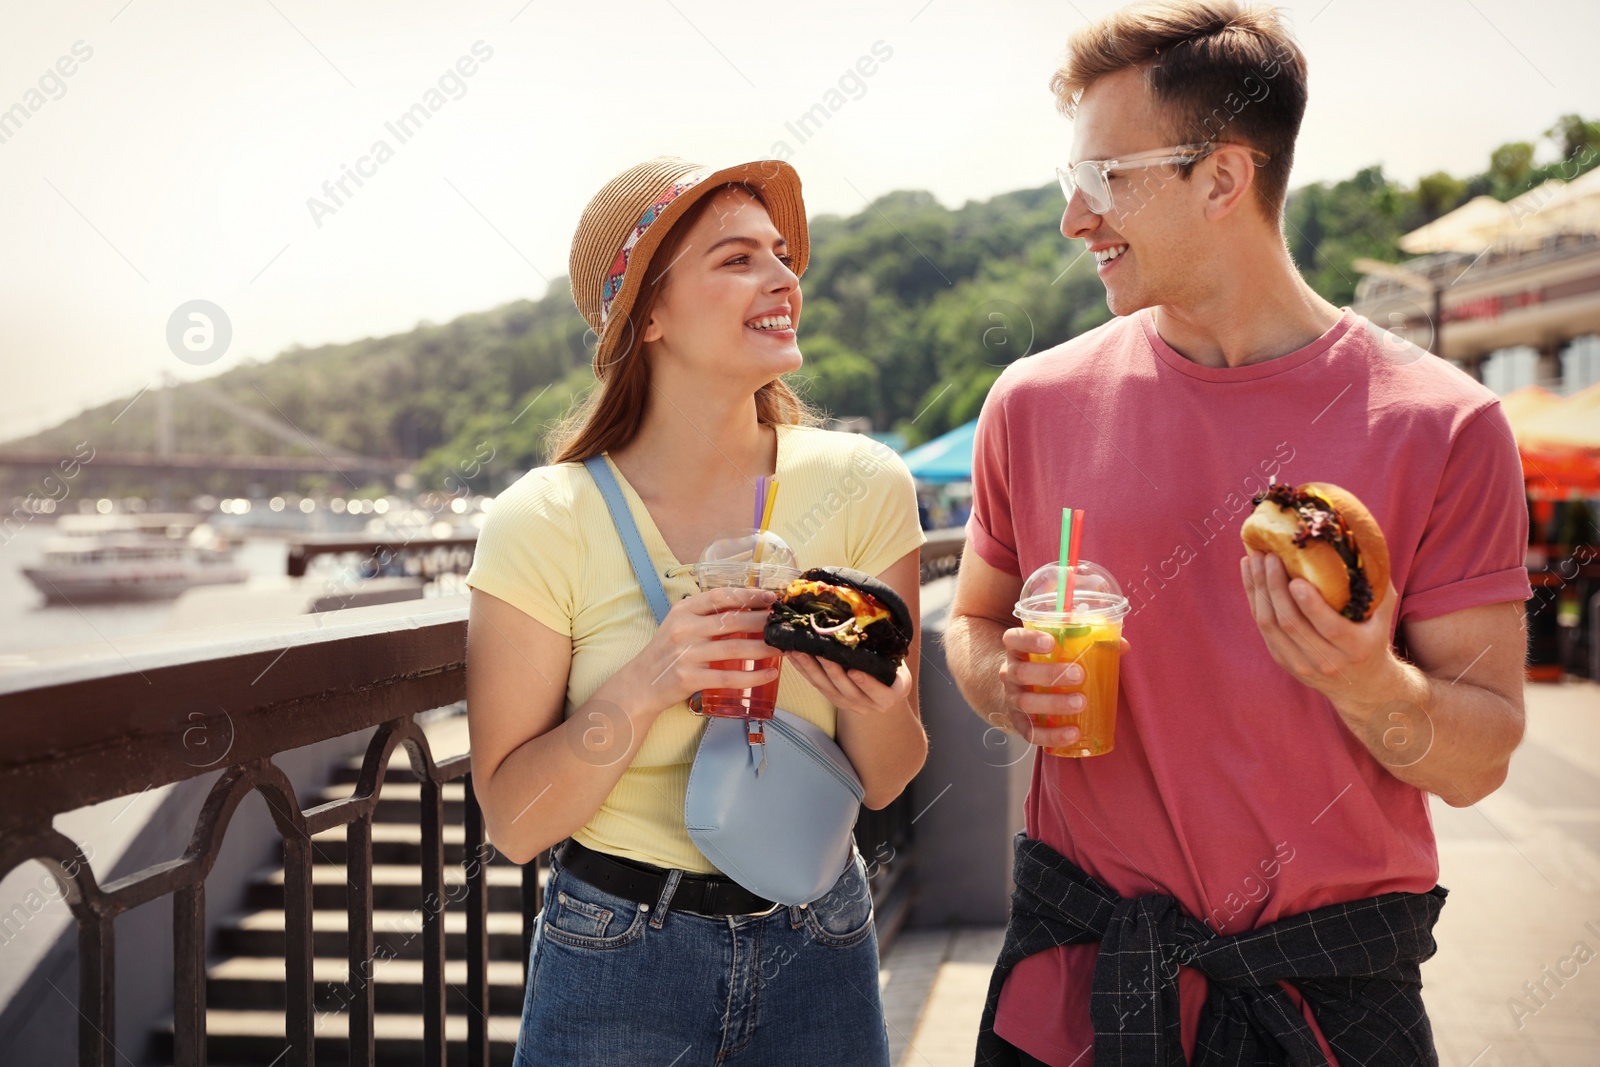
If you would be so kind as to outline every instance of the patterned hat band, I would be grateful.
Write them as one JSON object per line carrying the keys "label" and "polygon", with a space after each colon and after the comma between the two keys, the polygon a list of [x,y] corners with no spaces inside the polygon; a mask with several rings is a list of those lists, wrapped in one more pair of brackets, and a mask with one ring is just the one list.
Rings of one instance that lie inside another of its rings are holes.
{"label": "patterned hat band", "polygon": [[628,234],[616,256],[602,285],[600,316],[602,328],[607,324],[612,303],[623,287],[627,268],[633,251],[648,229],[678,197],[704,180],[711,172],[710,168],[701,168],[682,177],[666,188],[644,212]]}

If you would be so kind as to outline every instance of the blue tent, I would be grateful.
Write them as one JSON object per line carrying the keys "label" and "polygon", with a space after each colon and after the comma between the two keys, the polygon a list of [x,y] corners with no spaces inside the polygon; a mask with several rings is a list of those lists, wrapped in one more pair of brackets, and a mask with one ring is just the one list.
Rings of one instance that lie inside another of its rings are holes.
{"label": "blue tent", "polygon": [[977,423],[975,419],[904,454],[903,458],[915,478],[921,482],[939,484],[972,480],[974,436]]}

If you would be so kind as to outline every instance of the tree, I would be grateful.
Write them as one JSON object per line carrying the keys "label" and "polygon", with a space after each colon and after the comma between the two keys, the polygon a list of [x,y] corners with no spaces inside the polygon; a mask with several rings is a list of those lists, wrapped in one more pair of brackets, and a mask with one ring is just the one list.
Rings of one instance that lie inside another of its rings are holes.
{"label": "tree", "polygon": [[1562,161],[1582,160],[1588,157],[1600,157],[1600,121],[1588,121],[1576,114],[1567,114],[1560,117],[1552,127],[1545,131],[1545,136],[1556,143]]}
{"label": "tree", "polygon": [[1441,170],[1424,176],[1418,180],[1416,196],[1425,223],[1447,213],[1464,202],[1468,198],[1466,182]]}
{"label": "tree", "polygon": [[1504,200],[1525,189],[1528,176],[1532,170],[1535,147],[1531,142],[1513,142],[1501,145],[1491,153],[1488,173],[1493,181],[1497,197]]}

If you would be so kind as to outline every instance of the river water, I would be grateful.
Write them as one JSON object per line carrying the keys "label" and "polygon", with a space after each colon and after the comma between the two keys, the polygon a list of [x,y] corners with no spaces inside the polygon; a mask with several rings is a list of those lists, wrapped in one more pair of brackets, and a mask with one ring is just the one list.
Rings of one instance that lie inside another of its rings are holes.
{"label": "river water", "polygon": [[[95,644],[114,646],[119,639],[160,631],[165,627],[172,610],[172,601],[69,605],[47,603],[20,570],[42,559],[46,542],[57,535],[49,520],[37,519],[22,527],[9,542],[0,545],[0,668],[5,665],[5,655],[66,645]],[[277,539],[251,539],[236,548],[235,559],[255,576],[272,577],[286,574],[287,543]]]}

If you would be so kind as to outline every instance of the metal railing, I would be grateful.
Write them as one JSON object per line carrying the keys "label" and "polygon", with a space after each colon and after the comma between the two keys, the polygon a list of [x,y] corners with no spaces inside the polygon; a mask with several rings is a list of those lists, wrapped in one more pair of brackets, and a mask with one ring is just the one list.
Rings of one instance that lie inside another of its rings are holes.
{"label": "metal railing", "polygon": [[[474,799],[467,754],[436,761],[415,715],[464,699],[467,598],[457,597],[376,606],[200,633],[159,635],[123,641],[118,649],[40,654],[35,666],[0,673],[0,719],[8,728],[7,744],[0,747],[0,878],[28,860],[39,860],[59,881],[78,928],[78,1063],[106,1067],[116,1064],[116,917],[136,906],[172,896],[174,979],[173,1053],[180,1066],[206,1063],[207,916],[206,883],[237,805],[253,791],[265,800],[284,849],[285,1064],[313,1064],[315,1052],[312,836],[344,826],[348,881],[349,1063],[375,1063],[372,827],[389,760],[402,747],[421,786],[423,1013],[426,1062],[443,1065],[446,1055],[444,783],[463,779],[468,1063],[489,1063],[486,846],[482,815]],[[219,771],[182,856],[101,885],[81,847],[52,826],[55,815]],[[906,919],[914,868],[910,790],[887,809],[862,812],[857,843],[869,863],[883,942]],[[302,809],[291,781],[272,760],[277,754],[373,728],[353,795]],[[541,899],[540,858],[522,871],[522,966]],[[924,569],[952,573],[961,546],[943,535],[929,544]],[[196,733],[229,741],[223,758],[197,765],[189,741]]]}
{"label": "metal railing", "polygon": [[[419,613],[415,602],[244,627],[227,636],[160,635],[93,657],[42,657],[41,666],[0,675],[0,716],[10,727],[12,743],[0,751],[0,876],[34,858],[59,879],[79,930],[79,1063],[107,1067],[115,1063],[115,917],[133,907],[172,895],[175,980],[174,1052],[178,1064],[205,1063],[206,881],[236,807],[251,791],[261,794],[283,841],[287,1063],[311,1064],[314,1042],[311,837],[327,829],[347,826],[350,897],[351,1064],[373,1063],[371,827],[383,773],[394,750],[404,745],[422,787],[423,892],[443,901],[443,783],[467,775],[467,756],[434,763],[427,740],[410,716],[459,701],[465,690],[466,602]],[[228,767],[211,788],[184,855],[100,886],[82,849],[51,825],[56,814],[213,772]],[[301,811],[293,785],[271,759],[279,753],[376,726],[354,796]],[[444,1049],[443,911],[423,908],[425,1042]],[[482,943],[486,898],[481,865],[467,871],[469,944]],[[197,731],[229,741],[225,761],[198,766],[187,742]],[[469,951],[468,999],[484,1005],[483,951]],[[469,856],[483,848],[482,820],[469,798],[465,829]],[[474,1063],[487,1063],[482,1010],[468,1020]]]}

